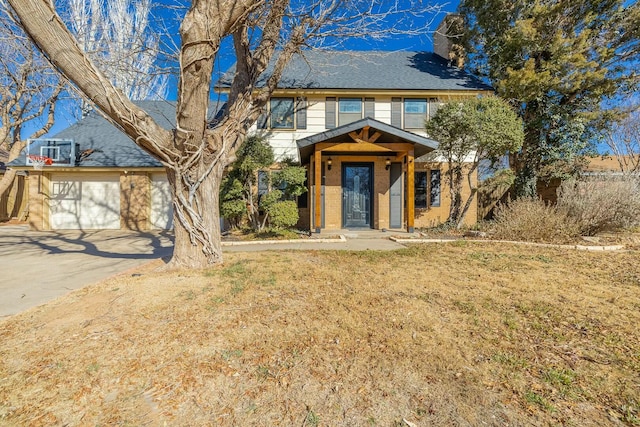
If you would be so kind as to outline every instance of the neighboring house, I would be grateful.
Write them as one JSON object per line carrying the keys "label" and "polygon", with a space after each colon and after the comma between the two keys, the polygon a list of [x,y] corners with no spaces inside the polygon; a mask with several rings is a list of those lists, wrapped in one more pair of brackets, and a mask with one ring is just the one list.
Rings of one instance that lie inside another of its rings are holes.
{"label": "neighboring house", "polygon": [[588,175],[595,175],[599,174],[615,176],[624,174],[637,176],[640,175],[640,153],[633,153],[635,154],[617,156],[613,155],[606,155],[589,158],[584,172]]}
{"label": "neighboring house", "polygon": [[[309,192],[299,200],[302,227],[318,231],[325,229],[362,228],[408,230],[440,224],[447,219],[450,205],[449,192],[445,190],[446,167],[437,154],[437,142],[429,139],[424,130],[425,121],[435,113],[442,102],[493,92],[491,88],[459,69],[449,65],[449,61],[433,53],[418,52],[332,51],[308,51],[294,59],[287,68],[261,119],[257,123],[255,131],[265,133],[278,159],[289,157],[300,161],[308,170]],[[228,91],[234,68],[224,75],[216,89],[222,92]],[[468,225],[476,222],[478,205],[474,203],[466,217]],[[470,192],[466,187],[464,197]]]}
{"label": "neighboring house", "polygon": [[[308,170],[309,192],[299,199],[300,227],[314,230],[352,228],[407,230],[440,224],[446,220],[449,212],[449,192],[445,190],[446,165],[438,161],[437,144],[424,133],[424,123],[444,101],[491,93],[491,88],[461,70],[450,65],[448,60],[433,53],[417,52],[335,52],[310,51],[293,59],[261,118],[252,131],[266,134],[278,160],[290,157],[299,160]],[[50,139],[35,141],[11,166],[29,170],[29,221],[34,229],[171,229],[172,213],[168,183],[161,164],[144,152],[119,130],[95,112]],[[174,127],[175,107],[171,102],[148,101],[140,104],[165,128]],[[28,154],[44,155],[55,160],[41,171],[34,170]],[[216,90],[225,93],[233,68],[220,81]],[[477,207],[474,203],[467,216],[469,224],[476,221]]]}

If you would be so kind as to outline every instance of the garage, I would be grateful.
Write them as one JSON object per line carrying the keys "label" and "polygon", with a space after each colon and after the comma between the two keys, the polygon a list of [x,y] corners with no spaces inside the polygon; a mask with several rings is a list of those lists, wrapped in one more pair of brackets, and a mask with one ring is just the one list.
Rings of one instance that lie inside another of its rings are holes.
{"label": "garage", "polygon": [[81,229],[85,230],[100,229],[120,229],[120,194],[119,175],[109,174],[97,174],[52,174],[50,181],[50,197],[49,201],[50,211],[50,228],[55,229]]}
{"label": "garage", "polygon": [[152,229],[173,229],[173,207],[170,186],[167,177],[165,173],[153,173],[151,176],[151,204],[150,221]]}

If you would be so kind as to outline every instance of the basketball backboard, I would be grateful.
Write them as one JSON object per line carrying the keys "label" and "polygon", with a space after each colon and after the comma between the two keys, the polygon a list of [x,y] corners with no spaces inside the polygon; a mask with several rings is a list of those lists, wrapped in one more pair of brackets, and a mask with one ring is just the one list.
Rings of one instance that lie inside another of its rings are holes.
{"label": "basketball backboard", "polygon": [[76,153],[77,149],[76,144],[72,140],[56,139],[33,139],[28,141],[27,150],[26,165],[33,165],[34,158],[38,159],[40,155],[52,160],[49,166],[76,166]]}

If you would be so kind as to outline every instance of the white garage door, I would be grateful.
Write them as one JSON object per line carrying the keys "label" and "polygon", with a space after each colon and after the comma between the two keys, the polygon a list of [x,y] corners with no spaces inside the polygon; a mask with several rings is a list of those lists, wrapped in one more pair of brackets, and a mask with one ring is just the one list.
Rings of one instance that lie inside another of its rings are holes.
{"label": "white garage door", "polygon": [[52,229],[120,229],[120,188],[118,175],[76,174],[52,174],[50,193],[50,224]]}
{"label": "white garage door", "polygon": [[150,220],[152,228],[157,229],[173,229],[173,208],[170,187],[165,173],[152,174],[151,181],[151,207]]}

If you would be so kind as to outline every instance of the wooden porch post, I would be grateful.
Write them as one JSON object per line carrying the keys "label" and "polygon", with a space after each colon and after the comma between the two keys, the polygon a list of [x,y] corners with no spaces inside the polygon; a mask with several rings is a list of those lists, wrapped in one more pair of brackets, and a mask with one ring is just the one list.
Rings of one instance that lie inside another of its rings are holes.
{"label": "wooden porch post", "polygon": [[322,200],[321,196],[322,176],[322,167],[321,157],[322,151],[315,147],[314,150],[314,175],[315,193],[314,222],[315,232],[319,234],[321,230],[322,218]]}
{"label": "wooden porch post", "polygon": [[410,234],[414,232],[415,208],[415,177],[414,150],[410,150],[407,154],[407,199],[407,230]]}

